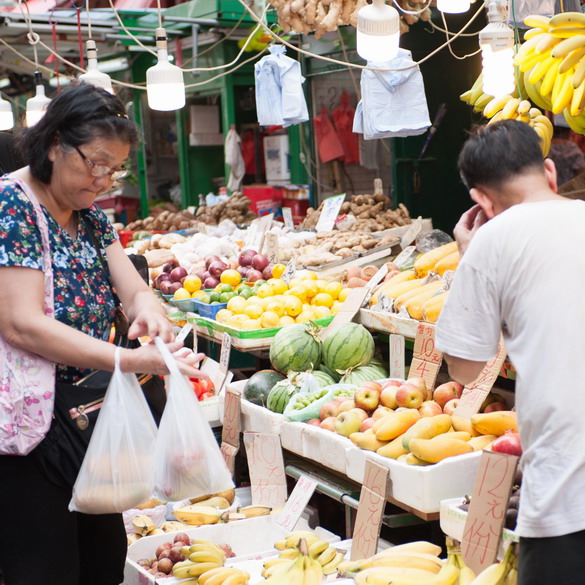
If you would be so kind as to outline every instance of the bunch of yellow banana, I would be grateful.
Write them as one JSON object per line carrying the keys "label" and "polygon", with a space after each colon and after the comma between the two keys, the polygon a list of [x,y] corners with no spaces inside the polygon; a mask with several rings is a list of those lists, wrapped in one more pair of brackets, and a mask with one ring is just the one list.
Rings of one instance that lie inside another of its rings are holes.
{"label": "bunch of yellow banana", "polygon": [[[473,107],[475,113],[482,113],[488,104],[494,100],[494,96],[483,93],[483,73],[480,74],[469,91],[467,91],[460,95],[460,99]],[[519,87],[515,88],[511,96],[516,98],[520,95],[526,95],[526,90],[524,87],[524,80],[521,75],[518,79]]]}
{"label": "bunch of yellow banana", "polygon": [[471,581],[471,585],[516,585],[518,576],[517,565],[517,543],[511,543],[507,550],[505,555],[502,561],[493,564],[489,566],[480,573]]}
{"label": "bunch of yellow banana", "polygon": [[[247,572],[233,567],[216,567],[218,568],[211,569],[201,574],[196,581],[197,585],[245,585],[249,582],[250,576]],[[184,585],[185,581],[180,584]]]}
{"label": "bunch of yellow banana", "polygon": [[223,566],[225,562],[225,555],[222,549],[209,541],[199,540],[190,545],[181,548],[181,553],[187,560],[175,563],[172,570],[174,576],[178,579],[185,579],[191,577],[199,578],[206,572]]}
{"label": "bunch of yellow banana", "polygon": [[298,554],[295,559],[280,558],[267,560],[262,573],[265,578],[263,585],[320,585],[324,574],[321,564],[315,559],[308,555],[308,544],[304,539],[300,539]]}
{"label": "bunch of yellow banana", "polygon": [[451,561],[456,563],[459,569],[459,577],[457,585],[471,585],[476,577],[475,572],[468,566],[466,564],[462,556],[459,543],[448,537],[446,540],[447,544],[448,557]]}
{"label": "bunch of yellow banana", "polygon": [[[300,550],[301,542],[305,542],[307,547],[307,555],[316,560],[321,566],[324,575],[336,573],[340,564],[345,559],[345,552],[337,550],[326,541],[321,539],[315,534],[309,531],[297,531],[289,534],[281,541],[275,542],[275,548],[281,551],[278,558],[280,560],[288,560],[295,559],[301,554]],[[268,564],[268,568],[265,564],[265,569],[269,569],[271,566],[281,564],[275,559],[269,559]]]}

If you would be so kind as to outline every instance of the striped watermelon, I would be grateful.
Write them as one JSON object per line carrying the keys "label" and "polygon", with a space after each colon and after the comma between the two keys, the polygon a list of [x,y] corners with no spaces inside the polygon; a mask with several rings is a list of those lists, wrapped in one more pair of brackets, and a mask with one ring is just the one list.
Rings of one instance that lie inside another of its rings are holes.
{"label": "striped watermelon", "polygon": [[297,393],[299,389],[293,382],[287,379],[285,379],[275,384],[268,396],[266,407],[273,412],[282,414],[293,395]]}
{"label": "striped watermelon", "polygon": [[360,366],[347,372],[341,379],[341,383],[352,384],[358,386],[367,381],[378,380],[383,379],[388,377],[388,373],[386,369],[377,365],[367,365],[363,366]]}
{"label": "striped watermelon", "polygon": [[286,374],[290,371],[303,372],[315,369],[321,360],[321,343],[317,333],[319,329],[310,324],[293,324],[282,328],[275,336],[270,348],[269,356],[272,365],[276,370]]}
{"label": "striped watermelon", "polygon": [[330,385],[335,384],[335,380],[328,374],[323,371],[319,370],[313,370],[312,374],[316,380],[320,388],[322,388]]}
{"label": "striped watermelon", "polygon": [[343,371],[363,365],[369,364],[374,354],[375,347],[373,338],[369,331],[361,325],[350,322],[344,324],[329,335],[325,340],[323,344],[323,361],[327,367],[335,372],[339,371]]}
{"label": "striped watermelon", "polygon": [[323,363],[319,365],[318,370],[323,372],[333,379],[334,383],[338,383],[341,378],[341,375],[335,372],[330,369],[324,364]]}

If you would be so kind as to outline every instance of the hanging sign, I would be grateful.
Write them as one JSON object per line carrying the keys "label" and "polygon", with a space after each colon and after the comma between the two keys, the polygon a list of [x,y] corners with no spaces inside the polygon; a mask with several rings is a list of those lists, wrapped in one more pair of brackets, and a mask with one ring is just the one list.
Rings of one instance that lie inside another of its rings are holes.
{"label": "hanging sign", "polygon": [[435,386],[436,381],[443,359],[443,354],[435,346],[434,339],[435,325],[427,323],[419,323],[417,329],[414,346],[413,357],[409,371],[409,377],[416,377],[423,378],[429,390],[433,390]]}
{"label": "hanging sign", "polygon": [[316,226],[316,232],[324,232],[331,231],[335,225],[335,221],[338,215],[345,198],[345,194],[342,194],[326,198]]}
{"label": "hanging sign", "polygon": [[226,390],[224,406],[224,418],[223,422],[221,450],[227,465],[231,473],[234,474],[235,462],[235,457],[240,447],[241,417],[241,394],[229,387]]}

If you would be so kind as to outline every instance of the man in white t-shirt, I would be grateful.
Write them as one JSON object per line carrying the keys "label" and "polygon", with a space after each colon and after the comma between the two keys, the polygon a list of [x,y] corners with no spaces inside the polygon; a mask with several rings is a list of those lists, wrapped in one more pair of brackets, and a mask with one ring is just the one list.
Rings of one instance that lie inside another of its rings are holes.
{"label": "man in white t-shirt", "polygon": [[585,202],[566,199],[556,194],[556,169],[550,158],[543,161],[537,134],[525,123],[507,120],[485,126],[467,140],[459,157],[459,170],[476,206],[463,215],[454,232],[463,255],[447,302],[437,324],[436,346],[444,352],[451,376],[462,384],[473,382],[487,361],[495,356],[501,331],[504,336],[507,352],[517,372],[516,407],[523,450],[523,482],[517,530],[520,537],[519,585],[568,585],[585,583]]}

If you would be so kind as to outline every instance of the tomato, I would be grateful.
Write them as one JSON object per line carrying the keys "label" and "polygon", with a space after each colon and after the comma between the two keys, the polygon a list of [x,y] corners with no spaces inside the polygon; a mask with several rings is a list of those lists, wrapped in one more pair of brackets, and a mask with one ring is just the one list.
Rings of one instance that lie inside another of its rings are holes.
{"label": "tomato", "polygon": [[207,400],[214,397],[215,395],[215,394],[211,392],[207,392],[202,395],[200,400],[203,401]]}

